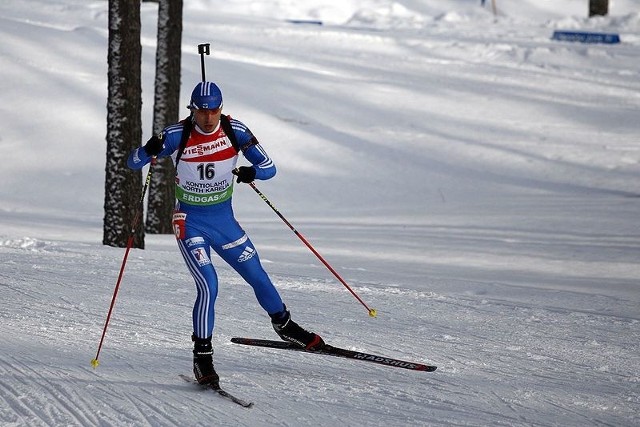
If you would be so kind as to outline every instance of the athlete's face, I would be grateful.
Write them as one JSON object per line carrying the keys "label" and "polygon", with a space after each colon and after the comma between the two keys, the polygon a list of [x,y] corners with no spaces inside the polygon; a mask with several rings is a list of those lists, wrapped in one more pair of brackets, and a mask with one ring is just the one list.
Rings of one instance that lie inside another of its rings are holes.
{"label": "athlete's face", "polygon": [[205,132],[209,133],[214,131],[220,120],[222,108],[215,109],[200,109],[194,110],[194,116],[196,124]]}

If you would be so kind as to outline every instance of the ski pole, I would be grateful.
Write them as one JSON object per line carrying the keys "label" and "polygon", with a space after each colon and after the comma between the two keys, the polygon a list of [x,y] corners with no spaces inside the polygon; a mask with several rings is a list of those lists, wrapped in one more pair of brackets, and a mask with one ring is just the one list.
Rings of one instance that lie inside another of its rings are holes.
{"label": "ski pole", "polygon": [[[99,360],[98,360],[112,312],[123,275],[128,255],[133,244],[135,235],[135,231],[141,216],[142,207],[137,211],[132,224],[131,229],[126,248],[115,287],[110,306],[104,326],[95,358],[90,361],[93,368],[97,368],[99,364]],[[156,162],[156,158],[155,155],[152,159],[143,188],[139,204],[140,207],[144,200],[145,195],[151,179],[153,166]]]}
{"label": "ski pole", "polygon": [[206,43],[207,44],[199,44],[198,47],[198,53],[200,54],[201,60],[201,68],[202,82],[206,81],[205,74],[205,64],[204,55],[209,55],[210,53],[210,44]]}
{"label": "ski pole", "polygon": [[302,234],[295,229],[292,225],[279,211],[257,187],[253,182],[249,183],[251,187],[262,199],[280,218],[291,230],[311,251],[344,286],[367,310],[370,317],[377,317],[377,310],[370,308],[367,305],[346,282],[331,266],[315,249]]}

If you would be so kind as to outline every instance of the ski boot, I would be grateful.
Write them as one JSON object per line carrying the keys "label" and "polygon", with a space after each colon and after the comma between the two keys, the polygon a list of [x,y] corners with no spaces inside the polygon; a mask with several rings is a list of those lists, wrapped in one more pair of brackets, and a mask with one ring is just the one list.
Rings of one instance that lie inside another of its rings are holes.
{"label": "ski boot", "polygon": [[194,333],[191,338],[194,343],[193,358],[193,369],[195,377],[198,383],[203,385],[208,384],[215,388],[219,388],[219,377],[214,368],[212,359],[213,351],[211,341],[211,337],[204,339],[197,338]]}
{"label": "ski boot", "polygon": [[305,330],[292,320],[290,313],[286,308],[283,311],[269,316],[272,318],[272,325],[275,331],[283,340],[288,341],[307,349],[312,350],[320,350],[325,344],[322,338],[318,335]]}

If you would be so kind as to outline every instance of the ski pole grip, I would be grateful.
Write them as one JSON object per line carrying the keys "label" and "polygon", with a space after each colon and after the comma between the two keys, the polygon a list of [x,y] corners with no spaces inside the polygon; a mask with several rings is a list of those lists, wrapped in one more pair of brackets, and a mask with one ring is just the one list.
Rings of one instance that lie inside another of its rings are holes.
{"label": "ski pole grip", "polygon": [[210,53],[210,44],[208,43],[204,44],[199,44],[198,47],[198,53],[202,55],[209,55]]}

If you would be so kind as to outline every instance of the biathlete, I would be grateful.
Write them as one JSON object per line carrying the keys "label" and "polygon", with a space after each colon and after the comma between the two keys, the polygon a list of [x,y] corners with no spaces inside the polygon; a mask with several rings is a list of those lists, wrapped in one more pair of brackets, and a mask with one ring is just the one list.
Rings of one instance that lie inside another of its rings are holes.
{"label": "biathlete", "polygon": [[[173,225],[180,252],[195,282],[197,294],[193,310],[193,367],[196,380],[201,384],[218,385],[219,379],[213,364],[212,336],[215,323],[215,303],[218,291],[218,278],[211,260],[211,248],[227,263],[238,272],[253,289],[258,302],[270,317],[274,330],[283,339],[309,349],[318,349],[325,345],[321,337],[304,329],[291,319],[290,313],[263,267],[254,245],[234,217],[232,202],[235,174],[237,183],[252,183],[255,179],[266,180],[275,176],[276,167],[256,138],[243,123],[222,114],[223,100],[219,87],[214,82],[200,82],[193,90],[189,107],[191,111],[190,117],[182,122],[168,126],[161,133],[150,138],[144,146],[133,150],[128,157],[128,166],[132,169],[140,169],[151,161],[153,157],[172,157],[176,166],[175,192],[176,202]],[[235,168],[240,153],[253,165]]]}

